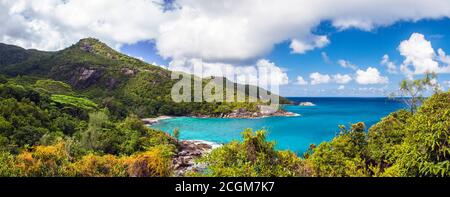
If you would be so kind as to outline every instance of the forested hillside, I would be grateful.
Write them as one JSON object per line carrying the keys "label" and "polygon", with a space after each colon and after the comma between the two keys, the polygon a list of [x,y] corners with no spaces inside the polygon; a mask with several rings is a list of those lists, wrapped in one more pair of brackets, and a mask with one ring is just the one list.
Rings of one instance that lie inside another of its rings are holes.
{"label": "forested hillside", "polygon": [[[83,97],[89,98],[101,107],[107,107],[111,114],[118,118],[124,118],[129,114],[135,114],[140,117],[148,117],[160,115],[205,115],[218,116],[229,113],[233,110],[242,108],[251,111],[257,111],[257,103],[219,102],[214,103],[204,102],[194,102],[176,103],[172,101],[170,93],[173,86],[178,80],[172,80],[170,71],[160,67],[148,64],[142,61],[117,52],[98,40],[91,38],[86,38],[63,50],[54,52],[44,52],[33,50],[28,50],[15,46],[0,44],[0,72],[10,77],[18,77],[17,83],[24,84],[33,84],[42,79],[50,79],[67,83],[71,86],[74,94]],[[203,87],[209,80],[203,79]],[[280,98],[282,102],[288,102],[285,98]],[[245,94],[249,95],[247,87]],[[240,84],[234,84],[236,88]]]}

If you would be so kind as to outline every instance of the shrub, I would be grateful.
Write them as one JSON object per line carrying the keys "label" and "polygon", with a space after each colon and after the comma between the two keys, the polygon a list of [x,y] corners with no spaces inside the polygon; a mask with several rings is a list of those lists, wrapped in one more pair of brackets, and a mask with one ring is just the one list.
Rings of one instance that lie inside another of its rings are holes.
{"label": "shrub", "polygon": [[208,168],[205,172],[197,175],[202,176],[228,176],[237,177],[260,176],[264,177],[277,176],[299,176],[304,175],[301,167],[303,164],[300,158],[297,157],[296,154],[288,151],[276,151],[274,148],[274,142],[267,142],[265,131],[261,130],[254,133],[248,129],[243,132],[243,142],[234,141],[214,150],[208,155],[198,161],[207,164]]}
{"label": "shrub", "polygon": [[60,142],[60,143],[50,146],[37,146],[33,147],[31,151],[24,151],[16,157],[16,166],[20,171],[22,176],[44,176],[48,177],[61,176],[71,176],[73,175],[69,165],[70,163],[68,154],[64,146],[64,143]]}
{"label": "shrub", "polygon": [[126,158],[125,163],[127,167],[127,171],[129,176],[134,177],[157,177],[170,176],[172,173],[170,166],[172,161],[171,157],[172,155],[172,151],[170,147],[164,146],[157,146],[145,152],[136,154]]}

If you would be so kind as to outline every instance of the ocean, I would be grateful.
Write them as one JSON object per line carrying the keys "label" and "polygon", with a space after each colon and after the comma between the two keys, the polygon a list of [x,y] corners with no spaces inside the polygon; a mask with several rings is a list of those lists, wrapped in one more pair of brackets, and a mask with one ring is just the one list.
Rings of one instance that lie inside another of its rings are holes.
{"label": "ocean", "polygon": [[157,124],[150,127],[170,133],[177,127],[180,131],[180,139],[191,140],[204,140],[219,143],[225,143],[235,140],[242,140],[241,134],[246,128],[250,128],[254,130],[265,129],[267,132],[267,138],[276,142],[276,149],[288,149],[300,154],[306,151],[310,144],[316,144],[333,139],[339,131],[338,125],[345,125],[348,127],[353,123],[364,122],[368,128],[390,113],[405,107],[403,103],[399,101],[392,100],[388,98],[344,98],[340,97],[336,98],[325,97],[317,98],[306,98],[296,97],[287,99],[298,102],[312,102],[316,106],[299,106],[289,105],[283,106],[285,110],[299,114],[302,116],[288,117],[271,117],[251,119],[204,118],[180,117],[162,120]]}

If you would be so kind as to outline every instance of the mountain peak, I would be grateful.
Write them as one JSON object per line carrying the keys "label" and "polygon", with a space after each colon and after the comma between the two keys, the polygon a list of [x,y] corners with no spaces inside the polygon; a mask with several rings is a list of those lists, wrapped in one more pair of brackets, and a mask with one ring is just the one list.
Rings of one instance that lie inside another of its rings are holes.
{"label": "mountain peak", "polygon": [[81,39],[75,44],[71,47],[67,48],[70,50],[81,50],[81,51],[93,54],[98,55],[111,59],[118,59],[124,55],[118,52],[106,44],[102,42],[98,39],[89,37],[90,38],[85,38]]}
{"label": "mountain peak", "polygon": [[86,52],[95,53],[101,51],[114,51],[114,50],[104,43],[99,40],[95,38],[82,38],[84,39],[80,39],[75,45],[77,47],[82,50]]}

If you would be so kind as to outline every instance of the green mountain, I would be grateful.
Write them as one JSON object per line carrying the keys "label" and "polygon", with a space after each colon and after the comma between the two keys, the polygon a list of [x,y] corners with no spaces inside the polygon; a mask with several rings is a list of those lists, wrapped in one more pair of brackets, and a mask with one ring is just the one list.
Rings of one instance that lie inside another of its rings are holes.
{"label": "green mountain", "polygon": [[[0,46],[0,72],[11,77],[20,77],[22,82],[33,83],[42,79],[51,79],[69,84],[74,89],[74,95],[91,99],[101,107],[107,107],[113,115],[122,118],[131,113],[144,117],[160,115],[208,115],[219,116],[242,108],[248,111],[258,111],[258,103],[239,103],[235,102],[227,103],[176,103],[172,101],[170,94],[172,86],[178,81],[170,78],[171,74],[169,70],[149,64],[135,58],[119,53],[97,39],[87,38],[63,50],[54,52],[46,52],[34,50],[26,50],[20,47],[2,44]],[[203,82],[204,86],[208,80],[204,78]],[[281,102],[289,102],[282,97]],[[235,83],[236,87],[241,85]]]}

